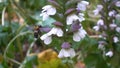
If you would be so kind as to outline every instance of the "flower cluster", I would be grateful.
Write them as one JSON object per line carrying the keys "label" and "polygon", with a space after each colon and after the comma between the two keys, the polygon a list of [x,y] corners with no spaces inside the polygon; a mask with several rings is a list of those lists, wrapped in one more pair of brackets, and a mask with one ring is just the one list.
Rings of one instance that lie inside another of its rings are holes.
{"label": "flower cluster", "polygon": [[[66,34],[72,33],[73,35],[73,40],[76,42],[78,42],[85,37],[87,33],[83,28],[81,23],[85,20],[84,15],[84,13],[83,13],[87,8],[87,7],[89,4],[89,2],[85,1],[79,1],[75,2],[78,4],[73,8],[68,8],[63,10],[63,8],[66,8],[65,4],[61,5],[54,0],[49,0],[49,2],[53,5],[47,5],[42,8],[43,9],[40,15],[41,17],[42,15],[43,21],[48,20],[51,15],[54,19],[54,16],[59,16],[57,17],[61,19],[59,19],[55,18],[56,22],[53,23],[54,27],[53,25],[53,29],[52,27],[51,30],[41,36],[40,39],[43,40],[46,45],[50,44],[52,42],[52,38],[53,36],[55,37],[59,37],[57,38],[61,37],[60,41],[61,39],[62,41],[64,40],[63,44],[61,46],[62,48],[58,56],[60,58],[67,57],[71,57],[71,58],[75,56],[75,52],[73,48],[69,47],[72,46],[69,44],[71,43],[67,41],[70,41],[65,39],[67,37],[65,36],[70,36],[72,35],[68,35]],[[59,12],[60,9],[64,11],[65,12]],[[68,2],[67,0],[66,3]],[[66,27],[67,26],[69,27]]]}
{"label": "flower cluster", "polygon": [[[115,45],[119,43],[119,38],[120,28],[116,21],[119,17],[120,20],[119,16],[120,14],[118,14],[118,11],[116,9],[120,7],[120,1],[112,1],[108,0],[104,0],[100,2],[102,3],[96,6],[98,7],[94,10],[93,11],[94,15],[99,15],[101,16],[99,20],[97,21],[97,25],[92,28],[96,31],[99,31],[100,33],[99,37],[100,39],[98,45],[99,43],[98,48],[104,51],[105,52],[107,53],[104,55],[111,57],[113,56],[113,53]],[[109,47],[109,49],[106,49],[106,47]],[[114,8],[115,7],[117,8]]]}

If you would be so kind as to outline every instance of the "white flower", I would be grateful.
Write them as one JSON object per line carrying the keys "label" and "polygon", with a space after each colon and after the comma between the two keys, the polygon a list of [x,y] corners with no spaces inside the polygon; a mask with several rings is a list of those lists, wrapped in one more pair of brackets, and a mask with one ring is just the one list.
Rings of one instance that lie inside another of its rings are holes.
{"label": "white flower", "polygon": [[73,34],[73,40],[77,42],[78,42],[86,36],[87,32],[83,29],[79,29],[78,31]]}
{"label": "white flower", "polygon": [[79,16],[78,16],[75,14],[74,14],[67,16],[67,20],[66,21],[67,25],[71,25],[74,21],[79,20],[81,22],[85,20],[84,15],[83,13],[79,13]]}
{"label": "white flower", "polygon": [[113,52],[112,51],[108,51],[105,55],[111,57],[113,56]]}
{"label": "white flower", "polygon": [[97,5],[97,8],[94,10],[93,11],[94,15],[98,15],[99,13],[103,8],[103,6],[101,5]]}
{"label": "white flower", "polygon": [[66,29],[66,32],[68,32],[68,29]]}
{"label": "white flower", "polygon": [[63,36],[63,32],[61,28],[57,27],[55,27],[51,29],[48,33],[48,35],[53,35],[51,34],[56,35],[59,37],[62,37]]}
{"label": "white flower", "polygon": [[115,18],[118,20],[120,20],[120,14],[116,14]]}
{"label": "white flower", "polygon": [[112,29],[118,26],[114,23],[113,23],[108,26]]}
{"label": "white flower", "polygon": [[52,41],[52,39],[50,35],[46,34],[42,35],[40,38],[40,39],[45,41],[43,42],[47,45],[51,43]]}
{"label": "white flower", "polygon": [[114,4],[118,7],[120,7],[120,1],[118,1]]}
{"label": "white flower", "polygon": [[43,16],[43,21],[47,19],[49,16],[50,15],[55,15],[56,13],[56,8],[54,8],[54,7],[50,5],[47,5],[42,8],[43,9],[41,14],[39,15],[42,16]]}
{"label": "white flower", "polygon": [[98,47],[98,49],[104,50],[105,49],[103,44],[99,44]]}
{"label": "white flower", "polygon": [[95,31],[99,31],[100,27],[99,26],[95,26],[93,28]]}
{"label": "white flower", "polygon": [[75,56],[75,52],[73,48],[63,49],[65,48],[61,49],[61,51],[59,53],[58,57],[61,58],[69,57],[73,58]]}
{"label": "white flower", "polygon": [[85,20],[84,15],[83,13],[79,13],[79,21],[81,22]]}
{"label": "white flower", "polygon": [[92,28],[96,31],[99,31],[100,30],[100,26],[103,26],[104,25],[104,21],[101,19],[100,18],[97,22],[97,25]]}
{"label": "white flower", "polygon": [[82,1],[77,4],[77,9],[83,11],[85,11],[87,6],[88,4],[89,6],[89,2],[85,1]]}
{"label": "white flower", "polygon": [[52,35],[57,35],[58,37],[62,37],[63,36],[63,32],[61,28],[57,27],[53,27],[55,28],[52,28],[49,32],[45,34],[40,37],[41,40],[44,40],[45,45],[46,44],[50,44],[52,41]]}
{"label": "white flower", "polygon": [[108,15],[111,16],[109,17],[115,16],[116,11],[115,10],[111,10],[113,11],[110,11]]}
{"label": "white flower", "polygon": [[101,19],[99,19],[97,23],[98,26],[103,26],[104,25],[104,21]]}
{"label": "white flower", "polygon": [[106,40],[106,37],[105,37],[101,35],[97,36],[100,38],[102,38]]}
{"label": "white flower", "polygon": [[116,31],[119,32],[120,32],[120,27],[116,27]]}
{"label": "white flower", "polygon": [[113,39],[114,44],[115,43],[119,42],[119,41],[118,37],[114,36]]}
{"label": "white flower", "polygon": [[67,15],[67,20],[66,21],[67,25],[71,25],[73,22],[74,21],[79,20],[79,17],[77,15],[73,14],[68,16]]}

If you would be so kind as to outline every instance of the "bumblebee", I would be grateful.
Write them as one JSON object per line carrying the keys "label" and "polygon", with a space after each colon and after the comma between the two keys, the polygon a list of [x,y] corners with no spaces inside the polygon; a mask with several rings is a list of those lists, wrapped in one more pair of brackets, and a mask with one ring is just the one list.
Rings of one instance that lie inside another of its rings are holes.
{"label": "bumblebee", "polygon": [[34,38],[38,39],[37,38],[41,35],[40,28],[43,26],[39,25],[40,26],[37,25],[35,26],[34,27]]}

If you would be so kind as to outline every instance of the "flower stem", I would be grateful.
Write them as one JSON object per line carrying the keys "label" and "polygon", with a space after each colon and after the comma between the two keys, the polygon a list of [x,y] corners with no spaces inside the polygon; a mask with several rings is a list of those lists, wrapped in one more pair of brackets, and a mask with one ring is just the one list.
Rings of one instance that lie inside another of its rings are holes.
{"label": "flower stem", "polygon": [[4,52],[4,55],[3,55],[6,60],[8,57],[6,55],[8,51],[9,48],[14,41],[19,37],[27,34],[31,34],[33,32],[29,31],[25,31],[27,32],[23,32],[15,36],[8,44]]}

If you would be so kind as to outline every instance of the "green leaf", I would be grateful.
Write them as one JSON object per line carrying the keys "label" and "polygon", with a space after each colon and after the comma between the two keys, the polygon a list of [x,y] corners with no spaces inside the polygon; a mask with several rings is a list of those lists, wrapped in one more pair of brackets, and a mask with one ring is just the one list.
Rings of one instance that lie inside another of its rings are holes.
{"label": "green leaf", "polygon": [[101,54],[91,53],[92,54],[88,54],[84,61],[86,65],[86,68],[108,68],[106,61],[103,59]]}
{"label": "green leaf", "polygon": [[34,67],[32,66],[37,64],[37,56],[35,55],[31,55],[33,56],[28,56],[26,59],[25,68],[32,68]]}

